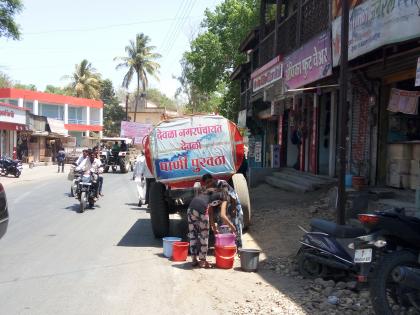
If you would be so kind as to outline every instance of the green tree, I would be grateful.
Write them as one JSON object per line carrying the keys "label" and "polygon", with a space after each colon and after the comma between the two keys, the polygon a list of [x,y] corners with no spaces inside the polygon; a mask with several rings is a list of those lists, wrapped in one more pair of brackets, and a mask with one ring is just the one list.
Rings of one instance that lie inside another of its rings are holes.
{"label": "green tree", "polygon": [[26,90],[37,91],[37,87],[33,84],[27,84],[15,83],[13,86],[14,88],[19,89]]}
{"label": "green tree", "polygon": [[71,93],[71,91],[67,88],[58,87],[53,85],[47,85],[44,92],[46,93],[62,95],[70,95]]}
{"label": "green tree", "polygon": [[159,90],[157,89],[151,88],[147,90],[147,99],[154,103],[160,107],[163,107],[170,110],[177,110],[177,105],[175,101],[164,94]]}
{"label": "green tree", "polygon": [[[198,90],[199,94],[203,94],[210,98],[217,97],[213,103],[218,106],[218,111],[230,118],[235,118],[239,107],[239,89],[238,82],[233,82],[228,78],[234,68],[245,61],[245,57],[238,49],[241,42],[252,29],[258,25],[259,17],[259,0],[225,0],[223,3],[219,4],[213,12],[209,10],[205,10],[205,17],[202,23],[204,31],[191,42],[190,50],[184,54],[184,60],[187,71],[183,74],[192,88]],[[199,106],[206,105],[202,101]]]}
{"label": "green tree", "polygon": [[6,74],[2,72],[0,72],[0,88],[9,88],[13,86],[13,83],[10,77]]}
{"label": "green tree", "polygon": [[15,40],[20,39],[20,32],[18,24],[16,24],[15,19],[15,15],[21,12],[23,8],[22,0],[0,0],[0,37],[10,38]]}
{"label": "green tree", "polygon": [[125,119],[125,113],[124,109],[120,106],[111,80],[107,79],[102,82],[102,85],[100,95],[101,100],[104,102],[104,134],[107,136],[119,136],[121,127],[121,121]]}
{"label": "green tree", "polygon": [[97,73],[96,69],[92,67],[91,63],[85,59],[79,64],[75,65],[75,70],[73,74],[63,77],[66,79],[70,79],[71,82],[68,88],[73,96],[93,99],[99,99],[100,95],[101,87],[101,77],[99,73]]}
{"label": "green tree", "polygon": [[135,103],[134,121],[136,121],[136,115],[138,104],[138,100],[140,93],[140,82],[142,87],[142,92],[145,92],[148,86],[148,74],[158,79],[158,72],[160,65],[155,61],[161,57],[161,55],[153,51],[157,48],[154,46],[149,46],[151,38],[141,33],[136,35],[136,39],[131,41],[125,48],[127,56],[114,58],[114,60],[118,60],[121,62],[117,65],[116,69],[124,68],[128,68],[128,72],[125,74],[122,85],[126,88],[128,88],[135,73],[137,77],[137,85]]}

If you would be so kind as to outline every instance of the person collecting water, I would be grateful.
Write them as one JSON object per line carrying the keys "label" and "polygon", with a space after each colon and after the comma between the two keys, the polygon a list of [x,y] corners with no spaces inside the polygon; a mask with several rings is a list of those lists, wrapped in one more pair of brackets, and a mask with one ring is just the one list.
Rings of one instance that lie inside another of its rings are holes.
{"label": "person collecting water", "polygon": [[[192,259],[192,265],[202,268],[212,268],[207,259],[209,234],[210,226],[216,235],[218,231],[214,223],[213,212],[213,207],[214,203],[220,204],[220,206],[226,213],[227,201],[227,194],[223,191],[210,191],[206,190],[206,191],[201,192],[195,197],[191,201],[187,211],[190,246],[190,250]],[[232,232],[237,232],[235,227],[228,219],[225,223],[229,226]]]}

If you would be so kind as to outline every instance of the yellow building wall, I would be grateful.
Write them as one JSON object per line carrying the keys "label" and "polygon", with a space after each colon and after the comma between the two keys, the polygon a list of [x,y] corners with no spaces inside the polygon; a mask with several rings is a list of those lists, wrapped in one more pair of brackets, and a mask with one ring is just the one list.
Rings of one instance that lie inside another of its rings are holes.
{"label": "yellow building wall", "polygon": [[162,113],[156,113],[150,112],[146,113],[142,112],[137,112],[136,115],[136,121],[134,121],[134,112],[133,112],[128,113],[128,114],[130,121],[135,122],[141,123],[150,124],[156,125],[157,124],[161,121]]}

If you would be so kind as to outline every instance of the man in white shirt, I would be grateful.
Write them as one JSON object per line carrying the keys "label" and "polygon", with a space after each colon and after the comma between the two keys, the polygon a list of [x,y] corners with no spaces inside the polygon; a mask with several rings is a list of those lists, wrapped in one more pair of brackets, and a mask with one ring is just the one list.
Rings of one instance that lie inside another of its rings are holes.
{"label": "man in white shirt", "polygon": [[133,176],[136,183],[139,196],[139,202],[138,204],[140,208],[144,204],[149,204],[149,194],[151,182],[155,180],[149,169],[146,162],[146,158],[142,149],[140,153],[137,157]]}
{"label": "man in white shirt", "polygon": [[84,159],[80,165],[76,167],[75,171],[81,171],[85,175],[90,175],[92,172],[96,177],[97,175],[98,185],[96,185],[97,195],[98,193],[98,187],[100,187],[102,183],[101,182],[102,178],[98,175],[103,172],[103,170],[101,166],[101,162],[98,158],[94,157],[96,156],[95,152],[89,150],[88,153],[88,157]]}
{"label": "man in white shirt", "polygon": [[78,166],[83,162],[83,160],[87,158],[88,154],[88,150],[86,149],[85,148],[82,152],[82,155],[80,156],[79,157],[76,161],[75,163],[77,167]]}

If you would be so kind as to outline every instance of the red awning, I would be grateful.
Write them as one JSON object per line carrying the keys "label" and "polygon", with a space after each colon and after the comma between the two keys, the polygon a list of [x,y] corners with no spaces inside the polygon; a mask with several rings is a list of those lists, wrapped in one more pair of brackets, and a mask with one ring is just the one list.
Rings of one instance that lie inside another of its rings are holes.
{"label": "red awning", "polygon": [[23,131],[29,131],[29,130],[28,126],[21,124],[12,123],[4,122],[0,122],[0,130],[6,130]]}

